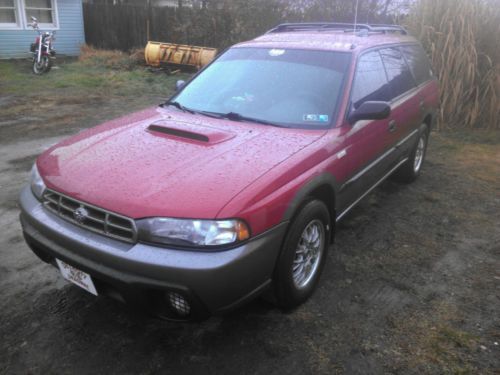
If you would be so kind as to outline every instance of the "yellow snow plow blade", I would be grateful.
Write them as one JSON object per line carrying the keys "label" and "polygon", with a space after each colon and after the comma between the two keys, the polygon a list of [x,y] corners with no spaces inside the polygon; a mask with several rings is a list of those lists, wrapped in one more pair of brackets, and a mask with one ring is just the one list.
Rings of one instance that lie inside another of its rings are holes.
{"label": "yellow snow plow blade", "polygon": [[164,65],[182,68],[189,68],[198,70],[211,62],[215,57],[217,53],[217,49],[210,48],[176,44],[156,42],[149,41],[145,50],[145,55],[146,63],[151,66],[156,67],[164,66]]}

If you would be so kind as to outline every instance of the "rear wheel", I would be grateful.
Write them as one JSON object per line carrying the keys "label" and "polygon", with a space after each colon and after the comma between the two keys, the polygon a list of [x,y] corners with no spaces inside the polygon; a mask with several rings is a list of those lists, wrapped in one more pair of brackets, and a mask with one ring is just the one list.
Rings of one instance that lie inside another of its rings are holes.
{"label": "rear wheel", "polygon": [[291,224],[278,260],[273,279],[274,293],[275,300],[278,306],[287,309],[296,307],[306,301],[315,290],[325,263],[330,234],[330,218],[328,210],[323,202],[316,200],[311,200],[305,204]]}
{"label": "rear wheel", "polygon": [[429,132],[428,126],[424,123],[419,130],[418,139],[415,144],[412,150],[408,159],[395,173],[394,177],[397,181],[405,183],[410,183],[414,181],[419,175],[425,158],[427,148]]}

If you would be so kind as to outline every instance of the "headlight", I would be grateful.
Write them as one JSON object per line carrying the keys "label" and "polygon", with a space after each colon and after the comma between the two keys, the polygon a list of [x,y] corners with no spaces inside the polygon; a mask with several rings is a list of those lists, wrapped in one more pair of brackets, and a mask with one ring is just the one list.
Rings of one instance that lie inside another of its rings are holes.
{"label": "headlight", "polygon": [[31,189],[34,195],[40,200],[46,187],[42,179],[39,174],[37,167],[35,162],[32,168],[30,177],[30,181]]}
{"label": "headlight", "polygon": [[163,244],[168,245],[192,247],[211,247],[228,245],[246,240],[251,236],[247,225],[242,220],[200,220],[165,218],[152,218],[138,221],[137,225],[139,229],[139,239],[146,242]]}

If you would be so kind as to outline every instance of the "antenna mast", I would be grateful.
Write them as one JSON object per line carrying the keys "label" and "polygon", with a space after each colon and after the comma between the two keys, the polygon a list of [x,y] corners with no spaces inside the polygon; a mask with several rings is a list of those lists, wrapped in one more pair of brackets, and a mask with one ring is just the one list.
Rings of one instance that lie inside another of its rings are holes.
{"label": "antenna mast", "polygon": [[356,0],[355,16],[354,23],[354,31],[355,33],[357,28],[357,24],[358,10],[359,0]]}

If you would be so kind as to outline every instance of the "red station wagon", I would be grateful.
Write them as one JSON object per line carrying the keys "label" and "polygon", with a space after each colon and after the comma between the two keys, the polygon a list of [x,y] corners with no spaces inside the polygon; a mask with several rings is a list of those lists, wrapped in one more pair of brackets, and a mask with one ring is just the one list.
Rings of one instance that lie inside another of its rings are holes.
{"label": "red station wagon", "polygon": [[41,259],[58,267],[64,277],[94,294],[104,294],[141,304],[162,317],[179,320],[196,319],[230,310],[266,291],[280,308],[292,308],[304,302],[313,293],[325,262],[327,250],[334,239],[336,223],[380,183],[392,175],[404,182],[412,182],[421,172],[429,134],[436,119],[438,104],[438,85],[422,46],[400,26],[326,23],[282,24],[257,39],[233,46],[187,83],[178,82],[177,92],[164,104],[102,124],[51,147],[38,158],[32,170],[31,183],[20,193],[21,219],[26,242]]}

